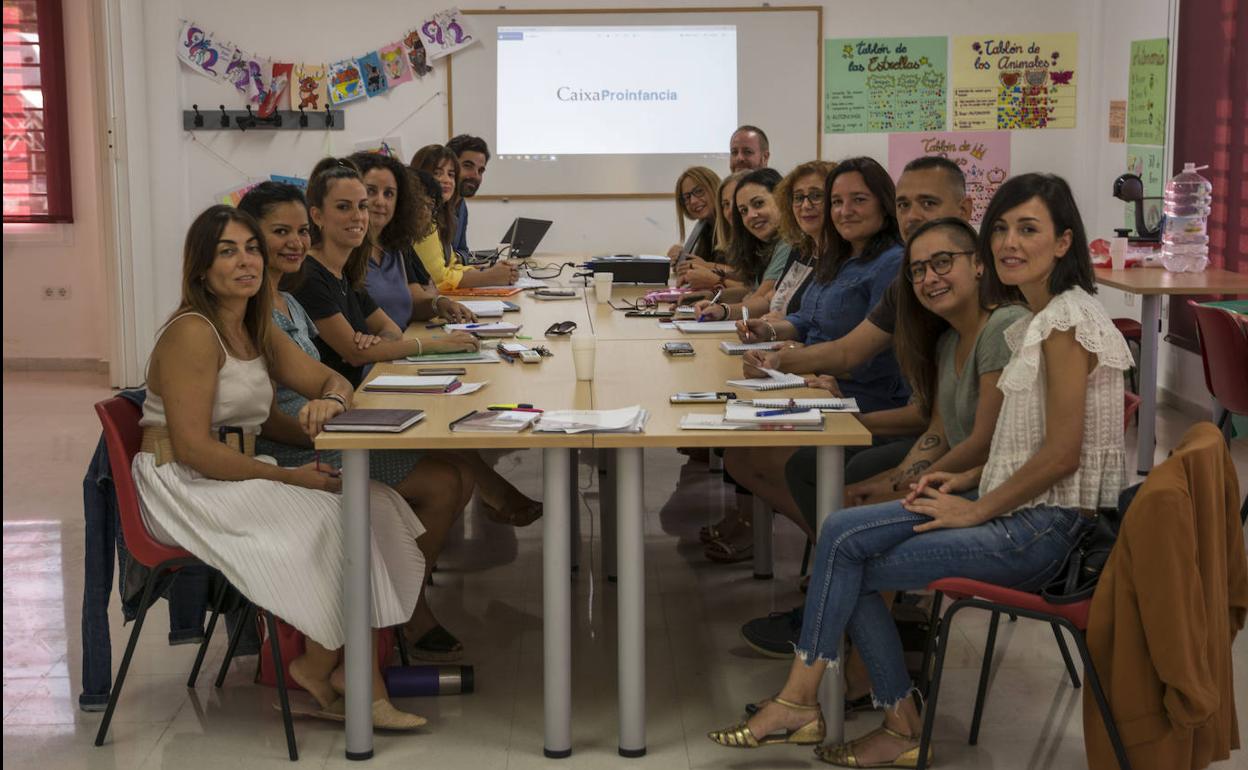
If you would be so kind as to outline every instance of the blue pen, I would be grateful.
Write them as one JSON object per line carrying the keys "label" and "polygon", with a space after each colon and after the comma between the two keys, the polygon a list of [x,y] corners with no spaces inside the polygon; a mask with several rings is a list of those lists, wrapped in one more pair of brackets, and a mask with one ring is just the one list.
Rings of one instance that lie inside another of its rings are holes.
{"label": "blue pen", "polygon": [[461,328],[469,329],[478,328],[489,324],[477,323],[473,323],[471,324],[466,324]]}
{"label": "blue pen", "polygon": [[784,408],[761,411],[756,413],[755,417],[765,417],[778,416],[787,414],[802,413],[810,410],[803,408],[799,408],[790,407]]}

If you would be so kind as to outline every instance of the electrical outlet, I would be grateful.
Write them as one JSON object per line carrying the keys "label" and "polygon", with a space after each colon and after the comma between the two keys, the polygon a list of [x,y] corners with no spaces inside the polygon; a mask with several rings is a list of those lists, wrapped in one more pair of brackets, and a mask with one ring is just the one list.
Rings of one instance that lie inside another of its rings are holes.
{"label": "electrical outlet", "polygon": [[45,300],[68,300],[71,295],[69,287],[63,286],[45,286],[42,290],[42,295]]}

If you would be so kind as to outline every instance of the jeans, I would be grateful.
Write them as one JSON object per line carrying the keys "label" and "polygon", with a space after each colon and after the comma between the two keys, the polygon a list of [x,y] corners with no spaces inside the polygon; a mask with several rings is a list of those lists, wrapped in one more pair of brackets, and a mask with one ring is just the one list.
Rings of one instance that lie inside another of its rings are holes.
{"label": "jeans", "polygon": [[806,601],[803,625],[797,651],[808,665],[818,659],[836,662],[841,637],[847,632],[865,662],[872,684],[873,701],[890,708],[910,693],[911,686],[896,625],[879,591],[919,589],[940,578],[964,577],[1027,591],[1038,589],[1059,570],[1080,534],[1090,522],[1073,509],[1044,506],[1022,509],[974,527],[915,532],[912,527],[931,519],[906,511],[898,500],[836,512],[827,519],[819,535],[816,560]]}

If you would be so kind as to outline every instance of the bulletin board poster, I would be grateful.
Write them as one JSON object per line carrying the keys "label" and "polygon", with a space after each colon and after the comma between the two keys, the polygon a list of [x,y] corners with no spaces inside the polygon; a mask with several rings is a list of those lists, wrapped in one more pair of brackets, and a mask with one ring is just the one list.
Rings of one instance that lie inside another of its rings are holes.
{"label": "bulletin board poster", "polygon": [[934,156],[948,158],[958,165],[966,178],[967,194],[972,200],[972,222],[978,225],[991,198],[1010,173],[1010,136],[1009,132],[987,131],[983,132],[923,132],[891,134],[889,138],[889,171],[894,180],[899,179],[906,164],[919,157]]}
{"label": "bulletin board poster", "polygon": [[[1156,198],[1143,201],[1145,224],[1151,228],[1156,227],[1161,220],[1162,214],[1162,196],[1166,177],[1164,167],[1164,148],[1159,146],[1127,144],[1127,154],[1126,171],[1141,177],[1145,198]],[[1124,226],[1134,230],[1134,204],[1125,203]]]}
{"label": "bulletin board poster", "polygon": [[1169,71],[1168,50],[1168,39],[1163,39],[1133,41],[1131,45],[1128,79],[1127,143],[1131,144],[1148,145],[1165,145],[1167,85]]}
{"label": "bulletin board poster", "polygon": [[824,133],[857,133],[945,130],[948,74],[946,37],[910,37],[906,38],[853,38],[825,40]]}
{"label": "bulletin board poster", "polygon": [[952,69],[953,110],[951,127],[957,130],[1005,130],[1059,128],[1074,128],[1076,124],[1076,103],[1078,44],[1077,33],[1038,35],[1002,35],[958,36],[953,38]]}

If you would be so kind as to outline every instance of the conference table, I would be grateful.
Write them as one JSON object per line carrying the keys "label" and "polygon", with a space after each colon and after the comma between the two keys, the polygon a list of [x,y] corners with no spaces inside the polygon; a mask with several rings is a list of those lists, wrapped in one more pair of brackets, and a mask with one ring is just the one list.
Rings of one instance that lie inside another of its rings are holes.
{"label": "conference table", "polygon": [[1218,295],[1248,295],[1248,275],[1214,268],[1197,273],[1174,273],[1159,267],[1117,269],[1095,268],[1096,281],[1100,284],[1141,296],[1141,325],[1139,394],[1141,399],[1139,413],[1137,473],[1144,476],[1152,469],[1155,445],[1158,355],[1161,320],[1161,297],[1166,296]]}
{"label": "conference table", "polygon": [[[817,446],[819,522],[839,507],[843,494],[844,447],[870,445],[871,435],[849,414],[827,414],[824,430],[795,433],[772,431],[691,431],[678,428],[681,416],[692,411],[719,412],[723,404],[671,405],[670,396],[678,391],[724,390],[726,379],[741,377],[741,358],[720,352],[719,341],[736,338],[730,334],[685,335],[650,318],[632,318],[595,301],[592,290],[566,279],[549,283],[576,286],[582,293],[576,300],[540,301],[526,293],[506,298],[522,308],[502,319],[522,324],[525,345],[546,345],[554,355],[537,364],[465,364],[464,382],[489,381],[483,389],[465,396],[389,394],[356,391],[354,407],[425,409],[423,421],[399,434],[323,432],[314,441],[318,449],[341,449],[343,466],[345,671],[346,675],[346,757],[365,760],[373,755],[370,687],[370,529],[368,505],[368,452],[401,449],[541,449],[543,499],[543,646],[544,754],[550,758],[571,756],[571,580],[577,450],[601,450],[608,469],[602,480],[603,549],[616,556],[618,602],[619,754],[636,758],[646,753],[645,706],[643,450],[664,447],[702,447]],[[641,405],[650,416],[642,433],[509,433],[451,432],[449,424],[467,412],[501,402],[529,402],[544,410],[607,409]],[[576,381],[568,336],[542,336],[551,323],[575,320],[578,335],[593,334],[597,341],[594,380]],[[843,736],[843,686],[840,676],[825,676],[821,693],[830,741]],[[661,341],[679,338],[692,342],[696,356],[671,358],[662,353]],[[615,286],[612,300],[632,302],[654,287]],[[412,365],[393,363],[375,365],[369,375],[416,373]],[[427,340],[440,332],[416,323],[405,334]],[[827,393],[809,389],[789,389],[784,396],[817,397]]]}

